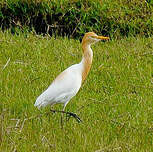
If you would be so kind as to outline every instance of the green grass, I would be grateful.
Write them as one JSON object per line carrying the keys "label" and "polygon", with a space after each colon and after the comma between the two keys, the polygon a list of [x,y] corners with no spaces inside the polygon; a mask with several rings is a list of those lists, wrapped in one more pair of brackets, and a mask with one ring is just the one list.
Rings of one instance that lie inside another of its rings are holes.
{"label": "green grass", "polygon": [[[94,58],[92,68],[88,77],[78,94],[68,104],[66,110],[77,113],[83,121],[83,123],[78,123],[72,118],[63,124],[65,128],[61,129],[60,122],[60,114],[51,114],[46,115],[50,107],[46,107],[40,111],[36,109],[33,105],[37,96],[45,89],[60,72],[72,64],[78,63],[81,59],[81,46],[79,41],[65,38],[43,37],[32,34],[26,34],[12,35],[7,32],[4,33],[0,32],[0,151],[6,152],[15,151],[21,152],[42,151],[52,151],[61,152],[59,151],[89,152],[93,151],[100,152],[119,152],[123,151],[138,152],[149,152],[153,151],[153,42],[153,37],[148,38],[138,37],[125,38],[120,40],[111,40],[107,42],[100,42],[93,46]],[[63,105],[56,105],[54,109],[61,109]],[[41,114],[38,118],[36,116]]]}
{"label": "green grass", "polygon": [[0,0],[0,26],[3,30],[10,29],[12,33],[18,33],[18,28],[23,31],[28,31],[35,30],[39,34],[46,34],[62,36],[68,36],[72,38],[80,39],[86,31],[93,31],[97,33],[102,33],[108,35],[112,38],[117,38],[140,35],[148,37],[153,35],[153,0],[134,0],[132,1],[126,0],[67,0]]}

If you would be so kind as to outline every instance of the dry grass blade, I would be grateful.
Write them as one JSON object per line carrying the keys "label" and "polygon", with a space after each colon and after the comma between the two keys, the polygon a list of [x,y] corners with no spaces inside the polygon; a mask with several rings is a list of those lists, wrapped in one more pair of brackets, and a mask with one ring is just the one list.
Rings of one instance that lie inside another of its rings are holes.
{"label": "dry grass blade", "polygon": [[7,67],[10,61],[10,58],[9,58],[4,66],[3,65],[2,71]]}

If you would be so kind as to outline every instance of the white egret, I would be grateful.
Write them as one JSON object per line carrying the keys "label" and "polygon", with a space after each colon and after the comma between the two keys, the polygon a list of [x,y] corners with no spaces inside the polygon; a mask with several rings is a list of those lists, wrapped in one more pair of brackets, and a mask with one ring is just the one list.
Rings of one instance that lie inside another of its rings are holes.
{"label": "white egret", "polygon": [[[60,103],[63,104],[63,111],[59,111],[65,113],[67,113],[68,112],[64,112],[66,106],[71,99],[73,97],[76,95],[80,88],[82,83],[86,78],[88,74],[91,67],[93,57],[93,53],[91,47],[91,45],[101,40],[108,40],[109,38],[110,37],[99,36],[93,32],[89,32],[85,34],[82,40],[82,44],[83,56],[81,62],[77,64],[75,64],[71,66],[65,70],[60,74],[56,77],[56,78],[46,90],[37,98],[35,104],[33,105],[39,108],[44,107],[48,105],[52,105]],[[73,113],[68,113],[70,114],[74,117]]]}

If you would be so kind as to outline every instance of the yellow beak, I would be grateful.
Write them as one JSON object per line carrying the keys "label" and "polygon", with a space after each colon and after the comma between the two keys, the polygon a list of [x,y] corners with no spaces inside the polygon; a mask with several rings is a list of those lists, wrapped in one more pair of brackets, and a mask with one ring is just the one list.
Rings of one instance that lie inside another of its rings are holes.
{"label": "yellow beak", "polygon": [[109,37],[99,36],[91,36],[97,39],[105,40],[109,40],[110,38]]}

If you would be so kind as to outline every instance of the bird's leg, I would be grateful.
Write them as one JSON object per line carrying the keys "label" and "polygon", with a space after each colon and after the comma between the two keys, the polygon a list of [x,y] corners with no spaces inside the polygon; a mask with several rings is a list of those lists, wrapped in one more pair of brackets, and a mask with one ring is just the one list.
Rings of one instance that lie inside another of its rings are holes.
{"label": "bird's leg", "polygon": [[51,109],[50,111],[54,113],[57,112],[61,113],[61,125],[63,128],[63,118],[65,113],[67,116],[69,116],[70,119],[71,116],[75,118],[78,123],[79,121],[79,123],[83,121],[74,113],[70,112],[66,112],[65,110],[66,104],[64,104],[63,109],[62,111],[58,110],[55,110]]}
{"label": "bird's leg", "polygon": [[78,123],[82,122],[82,121],[77,115],[77,114],[70,112],[66,112],[66,113],[70,118],[71,116],[75,118]]}
{"label": "bird's leg", "polygon": [[61,114],[61,126],[63,129],[63,121],[64,113],[66,105],[67,104],[64,104],[63,108],[62,112],[63,111]]}
{"label": "bird's leg", "polygon": [[[79,121],[79,123],[83,121],[75,114],[75,113],[63,111],[57,110],[51,110],[53,109],[49,110],[54,113],[57,112],[62,113],[62,116],[60,116],[63,117],[64,114],[68,114],[66,115],[71,116],[75,118],[78,123]],[[61,120],[63,119],[61,117]]]}
{"label": "bird's leg", "polygon": [[52,108],[54,104],[54,103],[50,105],[50,109],[51,107],[50,112],[51,110],[54,114],[55,112],[56,111]]}

